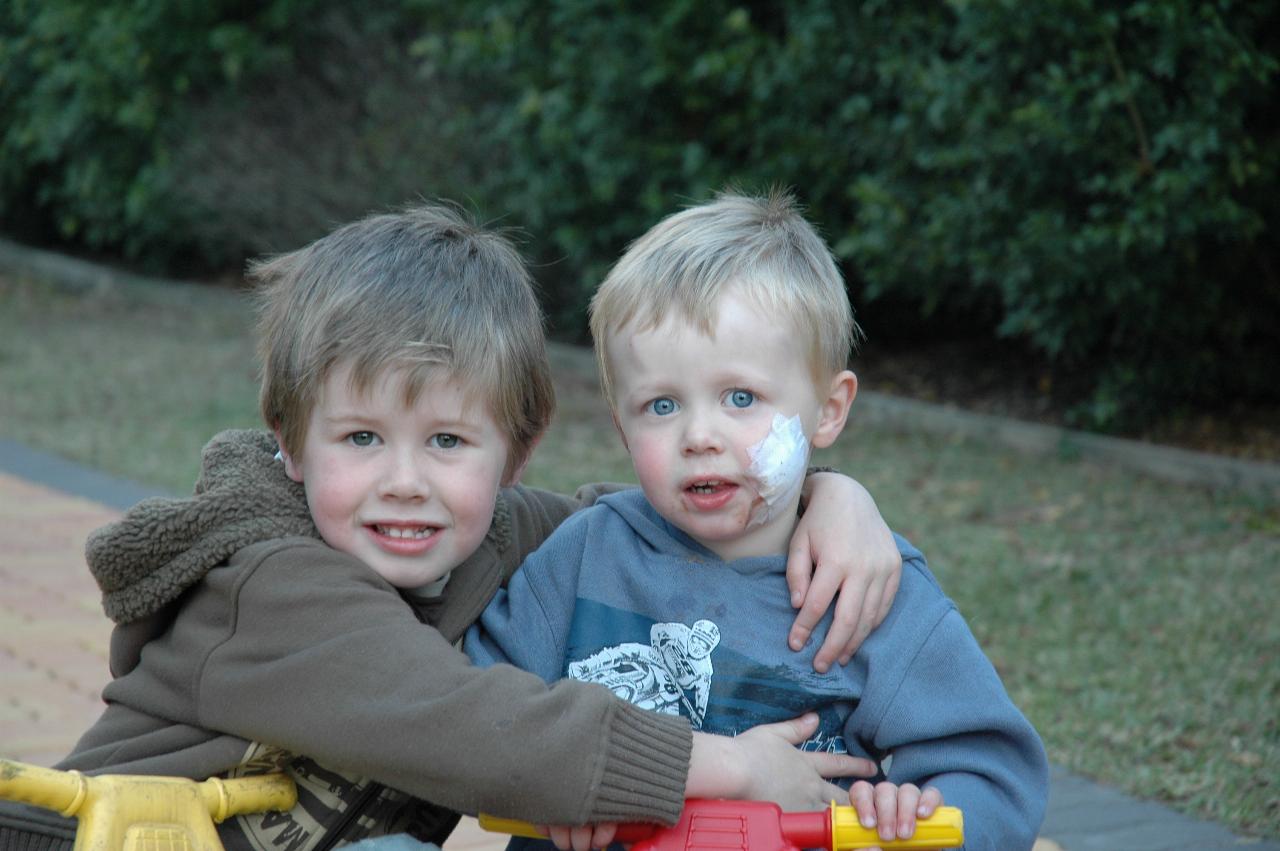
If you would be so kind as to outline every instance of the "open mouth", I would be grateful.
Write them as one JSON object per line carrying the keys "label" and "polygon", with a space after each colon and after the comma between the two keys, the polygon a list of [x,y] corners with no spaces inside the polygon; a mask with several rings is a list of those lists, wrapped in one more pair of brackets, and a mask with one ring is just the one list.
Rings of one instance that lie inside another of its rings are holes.
{"label": "open mouth", "polygon": [[699,512],[714,512],[722,509],[732,502],[739,488],[734,482],[719,479],[710,478],[694,480],[685,486],[684,493],[687,507]]}
{"label": "open mouth", "polygon": [[424,526],[390,526],[378,524],[373,524],[373,529],[379,534],[390,538],[416,540],[427,538],[436,530],[432,527]]}

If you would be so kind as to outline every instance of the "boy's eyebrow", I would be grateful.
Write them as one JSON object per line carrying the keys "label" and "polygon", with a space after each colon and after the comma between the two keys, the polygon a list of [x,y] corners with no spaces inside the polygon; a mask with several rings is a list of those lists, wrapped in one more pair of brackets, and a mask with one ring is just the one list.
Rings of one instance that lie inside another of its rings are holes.
{"label": "boy's eyebrow", "polygon": [[[484,415],[479,409],[473,413],[469,410],[460,414],[438,415],[432,416],[428,422],[433,430],[455,431],[477,430],[482,429]],[[361,409],[335,411],[320,416],[321,423],[331,426],[367,426],[376,427],[381,424],[381,419]]]}
{"label": "boy's eyebrow", "polygon": [[478,429],[483,427],[482,417],[474,417],[470,418],[462,417],[435,417],[431,421],[434,428],[449,430],[457,430]]}
{"label": "boy's eyebrow", "polygon": [[632,381],[627,383],[619,382],[618,391],[627,396],[650,396],[658,394],[666,394],[671,392],[671,381],[664,377],[638,382]]}
{"label": "boy's eyebrow", "polygon": [[367,422],[375,418],[370,416],[368,412],[360,409],[353,409],[349,410],[340,410],[320,413],[320,419],[326,422],[332,423],[347,422]]}
{"label": "boy's eyebrow", "polygon": [[[739,366],[723,368],[714,372],[707,373],[704,377],[708,383],[727,386],[748,385],[760,385],[776,380],[776,376],[765,369],[752,370]],[[632,380],[628,389],[631,393],[643,393],[670,392],[672,386],[679,380],[680,376],[662,375],[636,381]],[[620,386],[624,381],[620,378],[617,382]]]}
{"label": "boy's eyebrow", "polygon": [[320,413],[317,418],[317,423],[324,427],[332,429],[356,429],[379,430],[384,421],[366,411],[355,409]]}

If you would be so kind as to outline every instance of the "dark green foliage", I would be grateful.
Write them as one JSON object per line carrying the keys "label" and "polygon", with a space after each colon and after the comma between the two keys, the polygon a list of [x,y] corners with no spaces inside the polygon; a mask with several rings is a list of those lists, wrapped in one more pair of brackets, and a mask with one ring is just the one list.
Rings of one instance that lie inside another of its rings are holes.
{"label": "dark green foliage", "polygon": [[1104,426],[1153,415],[1157,406],[1177,402],[1218,402],[1235,394],[1268,392],[1265,361],[1280,357],[1280,291],[1266,234],[1276,223],[1277,146],[1274,120],[1268,116],[1277,68],[1276,51],[1256,42],[1276,14],[1271,4],[1171,2],[1107,4],[1077,1],[1051,4],[957,3],[942,28],[950,37],[934,48],[937,59],[899,69],[891,88],[903,93],[900,110],[911,120],[903,133],[884,126],[900,155],[880,157],[857,183],[857,215],[840,249],[859,266],[872,292],[915,291],[924,304],[953,305],[973,298],[998,304],[998,334],[1026,339],[1051,359],[1061,376],[1075,375],[1081,421]]}
{"label": "dark green foliage", "polygon": [[314,5],[303,0],[282,0],[261,4],[225,0],[150,3],[143,0],[10,0],[0,5],[0,180],[0,210],[15,229],[32,234],[57,237],[96,248],[119,249],[136,258],[148,250],[168,252],[164,235],[180,211],[170,209],[165,189],[173,176],[168,167],[173,141],[183,133],[186,102],[211,90],[233,89],[262,68],[288,56],[278,37]]}
{"label": "dark green foliage", "polygon": [[[485,3],[485,16],[450,23],[451,38],[430,37],[422,46],[436,68],[485,80],[495,98],[467,119],[504,143],[503,168],[492,171],[482,196],[501,200],[537,237],[559,311],[573,324],[600,274],[628,241],[683,200],[698,200],[725,184],[794,186],[846,264],[856,301],[906,300],[924,314],[1023,341],[1052,363],[1081,423],[1117,428],[1173,403],[1214,403],[1241,393],[1275,396],[1265,365],[1280,358],[1280,288],[1266,236],[1276,221],[1277,131],[1269,112],[1277,69],[1276,45],[1259,41],[1278,24],[1273,4],[1243,0],[1134,2],[899,2],[750,4],[715,0],[651,3],[508,1]],[[863,316],[874,337],[877,332],[874,306]]]}
{"label": "dark green foliage", "polygon": [[419,85],[417,64],[400,34],[407,14],[398,2],[368,3],[354,13],[338,0],[272,0],[268,3],[119,0],[16,0],[0,4],[0,208],[6,231],[22,237],[117,253],[150,269],[173,272],[239,270],[245,257],[293,248],[358,215],[426,195],[455,193],[466,171],[432,129],[445,108],[447,89]]}
{"label": "dark green foliage", "polygon": [[184,136],[173,145],[169,195],[186,216],[181,231],[197,244],[200,256],[236,266],[241,258],[292,249],[370,211],[398,206],[424,196],[467,200],[472,184],[466,137],[450,138],[438,131],[457,99],[449,84],[422,85],[407,42],[419,32],[413,27],[403,36],[403,12],[366,4],[357,13],[335,8],[310,19],[307,34],[292,41],[293,60],[262,73],[241,90],[213,95],[193,106]]}
{"label": "dark green foliage", "polygon": [[160,263],[193,254],[214,263],[295,245],[344,218],[421,195],[454,197],[526,230],[558,334],[580,338],[585,300],[626,243],[667,213],[727,185],[794,187],[844,263],[859,314],[873,341],[959,327],[1020,343],[1053,367],[1055,387],[1085,425],[1116,428],[1139,422],[1167,406],[1214,404],[1244,395],[1277,398],[1269,367],[1280,359],[1280,290],[1273,247],[1280,162],[1275,114],[1277,6],[1263,0],[1149,1],[865,0],[859,3],[589,0],[384,0],[355,14],[332,0],[276,0],[267,4],[14,1],[0,7],[0,208],[10,232],[42,223],[62,238]]}

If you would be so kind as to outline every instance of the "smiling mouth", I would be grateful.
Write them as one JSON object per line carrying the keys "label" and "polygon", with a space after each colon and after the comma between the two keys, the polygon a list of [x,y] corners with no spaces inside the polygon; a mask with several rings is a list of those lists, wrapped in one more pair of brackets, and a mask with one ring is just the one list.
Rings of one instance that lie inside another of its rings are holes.
{"label": "smiling mouth", "polygon": [[416,540],[428,538],[434,533],[435,528],[426,526],[409,527],[399,526],[387,526],[373,523],[373,529],[379,534],[391,538]]}

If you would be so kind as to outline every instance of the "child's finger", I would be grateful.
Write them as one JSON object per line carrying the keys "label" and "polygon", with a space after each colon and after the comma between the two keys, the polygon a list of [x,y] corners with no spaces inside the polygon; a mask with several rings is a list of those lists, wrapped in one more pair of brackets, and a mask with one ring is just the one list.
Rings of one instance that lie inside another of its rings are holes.
{"label": "child's finger", "polygon": [[[810,581],[814,569],[814,565],[807,536],[799,536],[792,541],[788,554],[785,576],[791,596],[791,604],[793,608],[799,608],[807,595]],[[792,645],[792,650],[797,650],[804,645],[802,640],[799,647]],[[807,629],[811,631],[813,624],[807,624]],[[807,640],[807,631],[803,640]],[[793,627],[793,637],[796,632]]]}
{"label": "child's finger", "polygon": [[554,825],[556,826],[539,826],[539,829],[545,831],[548,837],[559,851],[570,851],[571,845],[571,829],[566,826]]}
{"label": "child's finger", "polygon": [[855,777],[874,777],[878,772],[878,765],[871,760],[846,754],[838,754],[813,752],[804,754],[816,772],[824,778]]}
{"label": "child's finger", "polygon": [[788,742],[793,745],[800,745],[816,732],[819,721],[819,717],[816,712],[808,712],[800,716],[783,721],[758,725],[751,729],[778,735]]}
{"label": "child's finger", "polygon": [[881,840],[891,840],[897,837],[897,818],[898,788],[894,783],[883,782],[876,785],[874,791],[874,797],[878,835]]}
{"label": "child's finger", "polygon": [[594,828],[593,824],[592,825],[576,826],[571,829],[571,843],[572,851],[591,851]]}
{"label": "child's finger", "polygon": [[[834,577],[828,572],[813,573],[815,566],[811,559],[812,551],[806,547],[793,547],[787,566],[789,581],[793,571],[798,581],[790,583],[792,590],[803,586],[803,594],[793,596],[793,607],[798,609],[788,636],[788,645],[794,652],[803,649],[812,636],[813,630],[824,616],[834,600],[839,589]],[[803,583],[798,579],[803,576]]]}
{"label": "child's finger", "polygon": [[899,786],[897,797],[896,837],[900,839],[904,839],[913,836],[916,824],[916,815],[920,797],[920,790],[916,785],[907,783]]}
{"label": "child's finger", "polygon": [[857,781],[851,787],[849,793],[850,804],[854,807],[858,817],[859,824],[863,827],[869,829],[875,828],[877,823],[876,809],[874,795],[874,787],[866,781]]}
{"label": "child's finger", "polygon": [[612,843],[616,834],[618,825],[614,822],[604,822],[596,825],[591,840],[592,847],[599,849],[605,848]]}
{"label": "child's finger", "polygon": [[928,786],[922,791],[917,809],[917,816],[920,818],[929,818],[943,803],[943,796],[940,790],[932,786]]}
{"label": "child's finger", "polygon": [[[868,596],[868,586],[860,581],[851,578],[846,580],[841,588],[834,608],[833,619],[827,638],[819,652],[819,656],[828,667],[835,663],[846,664],[871,630],[873,621],[867,617],[867,607],[871,602]],[[816,669],[818,659],[814,659]]]}
{"label": "child's finger", "polygon": [[[863,596],[850,595],[852,599],[861,601],[861,605],[851,633],[838,658],[839,665],[847,665],[862,643],[867,637],[885,618],[891,608],[899,586],[900,573],[895,572],[887,574],[873,574]],[[850,591],[847,587],[841,590],[842,599]]]}
{"label": "child's finger", "polygon": [[878,607],[874,616],[873,625],[878,626],[887,617],[900,586],[901,574],[899,570],[890,574],[880,588],[880,597]]}
{"label": "child's finger", "polygon": [[[788,644],[794,649],[802,648],[811,635],[813,629],[836,600],[840,589],[835,576],[831,571],[816,573],[810,583],[806,595],[794,621]],[[814,668],[821,673],[829,669],[849,632],[848,625],[833,621],[826,637],[813,662]]]}

